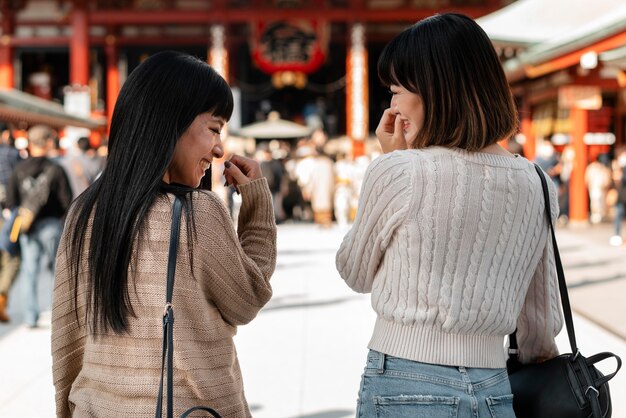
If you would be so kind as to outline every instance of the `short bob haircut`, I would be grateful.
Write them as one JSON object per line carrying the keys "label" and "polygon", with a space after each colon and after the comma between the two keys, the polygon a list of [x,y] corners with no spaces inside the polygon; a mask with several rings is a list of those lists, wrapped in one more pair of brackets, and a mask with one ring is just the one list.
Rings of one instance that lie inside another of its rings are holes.
{"label": "short bob haircut", "polygon": [[446,13],[429,17],[407,28],[386,45],[378,60],[378,75],[384,86],[397,85],[421,96],[424,108],[424,124],[410,148],[440,146],[476,151],[509,137],[518,131],[518,118],[515,103],[500,62],[489,38],[479,25],[470,18],[460,14]]}

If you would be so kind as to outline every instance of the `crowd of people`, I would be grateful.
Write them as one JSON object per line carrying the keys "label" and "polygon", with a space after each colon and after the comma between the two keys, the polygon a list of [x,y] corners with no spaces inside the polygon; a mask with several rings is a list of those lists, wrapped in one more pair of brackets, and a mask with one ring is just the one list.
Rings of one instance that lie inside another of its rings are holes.
{"label": "crowd of people", "polygon": [[[259,163],[272,191],[276,222],[312,222],[323,227],[328,227],[335,223],[343,227],[349,225],[356,213],[358,198],[364,173],[371,160],[377,156],[376,152],[354,159],[344,152],[326,152],[323,145],[328,141],[324,131],[317,131],[312,137],[298,140],[293,143],[275,140],[258,144],[254,157]],[[229,206],[235,211],[237,203],[236,199],[228,198]]]}
{"label": "crowd of people", "polygon": [[[613,222],[613,232],[609,239],[610,245],[620,247],[624,241],[621,232],[625,214],[626,196],[626,149],[621,146],[606,152],[592,154],[584,174],[584,181],[588,192],[589,214],[589,223],[594,225],[606,222]],[[558,220],[561,225],[565,225],[569,222],[570,202],[570,180],[574,162],[575,152],[574,147],[568,144],[559,153],[550,141],[542,141],[537,148],[537,154],[534,161],[548,174],[559,192],[559,201],[560,211]]]}
{"label": "crowd of people", "polygon": [[[81,137],[69,148],[61,150],[57,130],[45,125],[33,125],[21,136],[13,135],[15,131],[8,126],[1,126],[0,145],[0,204],[2,208],[1,225],[12,229],[13,251],[1,250],[0,269],[0,322],[10,322],[7,311],[9,292],[20,272],[25,282],[23,294],[18,302],[23,311],[26,324],[33,328],[37,327],[40,313],[38,293],[39,277],[44,268],[54,272],[56,254],[64,219],[73,199],[84,191],[97,178],[106,160],[101,151],[100,155],[91,147],[89,138]],[[20,139],[25,140],[24,146],[16,146]]]}

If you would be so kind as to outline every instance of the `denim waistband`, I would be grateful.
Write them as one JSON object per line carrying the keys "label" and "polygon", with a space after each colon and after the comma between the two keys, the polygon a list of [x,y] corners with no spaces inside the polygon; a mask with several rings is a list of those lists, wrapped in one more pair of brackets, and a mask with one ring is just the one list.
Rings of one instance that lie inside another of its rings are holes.
{"label": "denim waistband", "polygon": [[366,373],[375,374],[384,374],[409,379],[441,384],[461,388],[472,386],[475,391],[485,389],[508,380],[508,375],[505,368],[476,368],[460,366],[452,366],[432,364],[399,358],[370,349],[367,359]]}

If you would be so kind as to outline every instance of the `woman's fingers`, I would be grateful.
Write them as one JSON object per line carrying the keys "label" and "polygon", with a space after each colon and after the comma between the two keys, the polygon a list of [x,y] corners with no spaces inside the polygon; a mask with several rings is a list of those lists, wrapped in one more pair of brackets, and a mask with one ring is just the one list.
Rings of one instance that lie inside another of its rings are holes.
{"label": "woman's fingers", "polygon": [[403,129],[403,123],[400,117],[389,108],[384,111],[376,131],[376,135],[381,145],[383,152],[386,153],[401,149],[406,149],[407,147]]}
{"label": "woman's fingers", "polygon": [[259,163],[254,160],[237,155],[233,155],[229,160],[224,162],[224,175],[226,179],[226,186],[239,186],[262,177],[262,174]]}
{"label": "woman's fingers", "polygon": [[238,155],[234,155],[228,160],[233,164],[238,167],[241,172],[247,177],[251,180],[255,180],[262,177],[262,174],[259,163],[255,160],[244,157]]}
{"label": "woman's fingers", "polygon": [[228,185],[237,185],[244,184],[250,181],[250,180],[241,170],[238,166],[234,164],[231,161],[227,161],[223,164],[225,165],[224,174],[226,178]]}
{"label": "woman's fingers", "polygon": [[393,137],[394,141],[395,149],[406,149],[406,141],[404,133],[403,125],[403,121],[400,117],[396,117],[394,125],[394,132]]}
{"label": "woman's fingers", "polygon": [[384,111],[378,126],[376,130],[376,134],[380,139],[380,136],[393,135],[394,131],[394,127],[396,119],[396,115],[392,111],[390,107]]}

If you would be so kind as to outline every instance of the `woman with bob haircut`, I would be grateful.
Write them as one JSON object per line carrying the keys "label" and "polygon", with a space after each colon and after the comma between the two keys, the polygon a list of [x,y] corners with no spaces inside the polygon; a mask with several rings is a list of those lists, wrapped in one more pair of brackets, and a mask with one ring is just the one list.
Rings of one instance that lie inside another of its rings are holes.
{"label": "woman with bob haircut", "polygon": [[[556,355],[555,337],[562,326],[556,273],[545,212],[541,183],[533,164],[519,155],[510,154],[497,143],[516,133],[518,120],[513,98],[494,48],[484,31],[469,17],[453,13],[430,16],[403,31],[384,48],[378,62],[379,78],[392,94],[390,107],[384,111],[376,132],[384,154],[369,165],[362,188],[356,219],[337,252],[336,263],[340,275],[355,292],[371,293],[371,304],[377,315],[358,398],[357,417],[514,417],[511,390],[506,370],[505,337],[516,330],[522,363],[538,362]],[[556,191],[549,181],[554,221],[558,213]]]}
{"label": "woman with bob haircut", "polygon": [[172,303],[175,309],[173,361],[175,415],[197,405],[212,407],[224,417],[250,417],[233,339],[238,325],[249,323],[273,295],[269,280],[275,268],[276,230],[269,188],[256,162],[236,155],[224,163],[227,183],[238,188],[243,200],[236,233],[222,201],[213,192],[197,189],[214,158],[222,158],[224,153],[220,135],[234,108],[230,87],[206,62],[182,53],[167,51],[151,55],[130,74],[119,95],[111,121],[108,162],[100,177],[73,203],[64,229],[57,258],[52,317],[53,378],[56,391],[57,417],[154,416],[160,377],[168,255],[172,217],[172,205],[176,195],[184,198]]}

